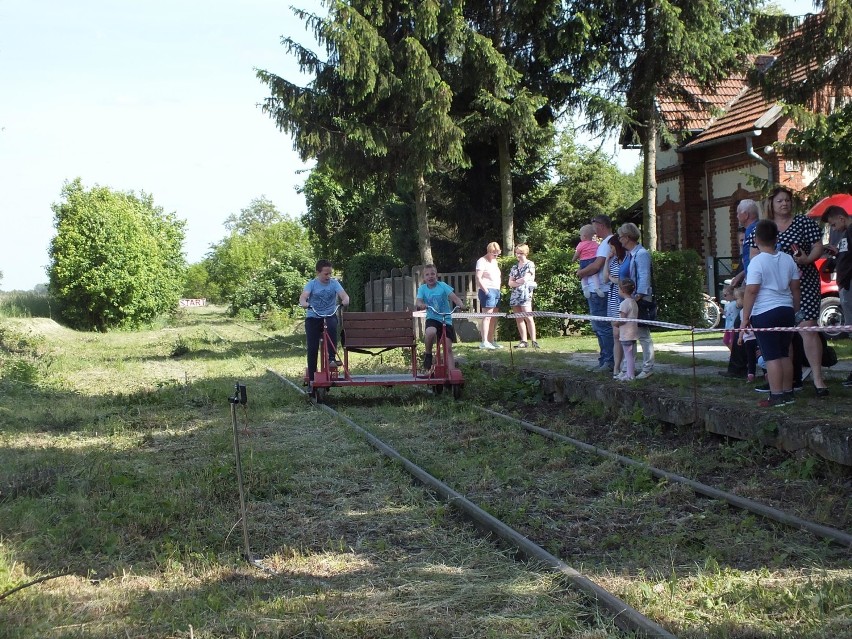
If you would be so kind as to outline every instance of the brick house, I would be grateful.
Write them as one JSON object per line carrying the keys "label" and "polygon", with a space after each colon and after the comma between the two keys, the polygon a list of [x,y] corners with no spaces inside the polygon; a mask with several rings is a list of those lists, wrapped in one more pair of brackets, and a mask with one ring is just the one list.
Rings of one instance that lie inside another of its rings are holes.
{"label": "brick house", "polygon": [[[657,141],[657,211],[658,250],[694,249],[704,258],[708,268],[708,288],[714,289],[712,283],[724,278],[732,260],[735,265],[739,258],[735,209],[740,200],[748,197],[759,200],[761,184],[782,184],[797,192],[810,183],[815,174],[807,167],[787,159],[773,148],[773,143],[785,140],[795,123],[783,113],[781,105],[766,99],[759,88],[750,85],[746,73],[726,78],[712,91],[702,91],[696,84],[683,84],[698,104],[662,100],[658,101],[659,111],[668,128],[682,143],[676,148]],[[771,54],[756,56],[753,62],[756,71],[761,72],[773,64],[783,52],[783,42]],[[813,97],[810,108],[820,112],[828,112],[835,102],[827,94]],[[807,72],[804,68],[793,74],[803,78]],[[819,20],[821,16],[809,16],[805,23]],[[723,272],[714,272],[721,261]],[[793,37],[804,25],[788,37]]]}

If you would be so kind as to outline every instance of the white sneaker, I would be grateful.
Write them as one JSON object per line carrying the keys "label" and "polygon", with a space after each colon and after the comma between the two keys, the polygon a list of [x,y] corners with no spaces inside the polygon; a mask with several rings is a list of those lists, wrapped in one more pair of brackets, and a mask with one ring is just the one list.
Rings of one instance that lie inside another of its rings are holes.
{"label": "white sneaker", "polygon": [[637,379],[645,379],[650,377],[653,375],[653,371],[642,371],[634,378]]}
{"label": "white sneaker", "polygon": [[502,349],[504,348],[501,344],[494,342],[496,343],[491,343],[492,348],[497,349]]}
{"label": "white sneaker", "polygon": [[480,349],[484,349],[493,350],[497,347],[488,342],[481,342],[479,346]]}
{"label": "white sneaker", "polygon": [[628,379],[627,374],[623,372],[616,375],[614,375],[613,379],[617,381],[625,381]]}

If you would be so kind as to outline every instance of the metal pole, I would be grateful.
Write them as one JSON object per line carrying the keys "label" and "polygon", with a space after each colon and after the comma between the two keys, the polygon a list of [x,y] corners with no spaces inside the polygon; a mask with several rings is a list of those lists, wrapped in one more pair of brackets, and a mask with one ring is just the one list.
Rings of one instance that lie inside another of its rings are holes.
{"label": "metal pole", "polygon": [[236,469],[238,482],[240,505],[240,512],[242,524],[245,557],[249,562],[253,561],[250,549],[247,525],[244,487],[241,463],[241,459],[238,434],[238,428],[236,414],[236,404],[231,402],[231,410],[233,427],[235,458],[236,456]]}

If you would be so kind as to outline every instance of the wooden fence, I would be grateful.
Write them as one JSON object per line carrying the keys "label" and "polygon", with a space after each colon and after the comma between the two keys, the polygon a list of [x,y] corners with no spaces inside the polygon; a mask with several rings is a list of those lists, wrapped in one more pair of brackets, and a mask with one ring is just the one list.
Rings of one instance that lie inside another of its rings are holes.
{"label": "wooden fence", "polygon": [[[389,272],[371,273],[369,282],[365,284],[365,310],[369,312],[414,310],[416,290],[423,281],[422,277],[423,265],[394,269]],[[443,273],[438,272],[438,279],[450,285],[463,301],[471,312],[479,312],[479,304],[477,296],[474,272],[465,272]],[[452,322],[461,341],[480,341],[479,322],[465,319],[459,319]],[[423,322],[421,318],[416,328],[418,336],[422,336]]]}

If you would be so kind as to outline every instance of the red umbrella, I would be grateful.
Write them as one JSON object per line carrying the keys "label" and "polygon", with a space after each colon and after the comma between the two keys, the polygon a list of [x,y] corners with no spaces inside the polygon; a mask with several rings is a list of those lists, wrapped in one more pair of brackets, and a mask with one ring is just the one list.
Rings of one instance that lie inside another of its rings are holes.
{"label": "red umbrella", "polygon": [[838,206],[846,210],[847,214],[852,215],[852,195],[848,194],[835,194],[821,200],[808,211],[807,216],[820,219],[828,207],[833,206]]}

